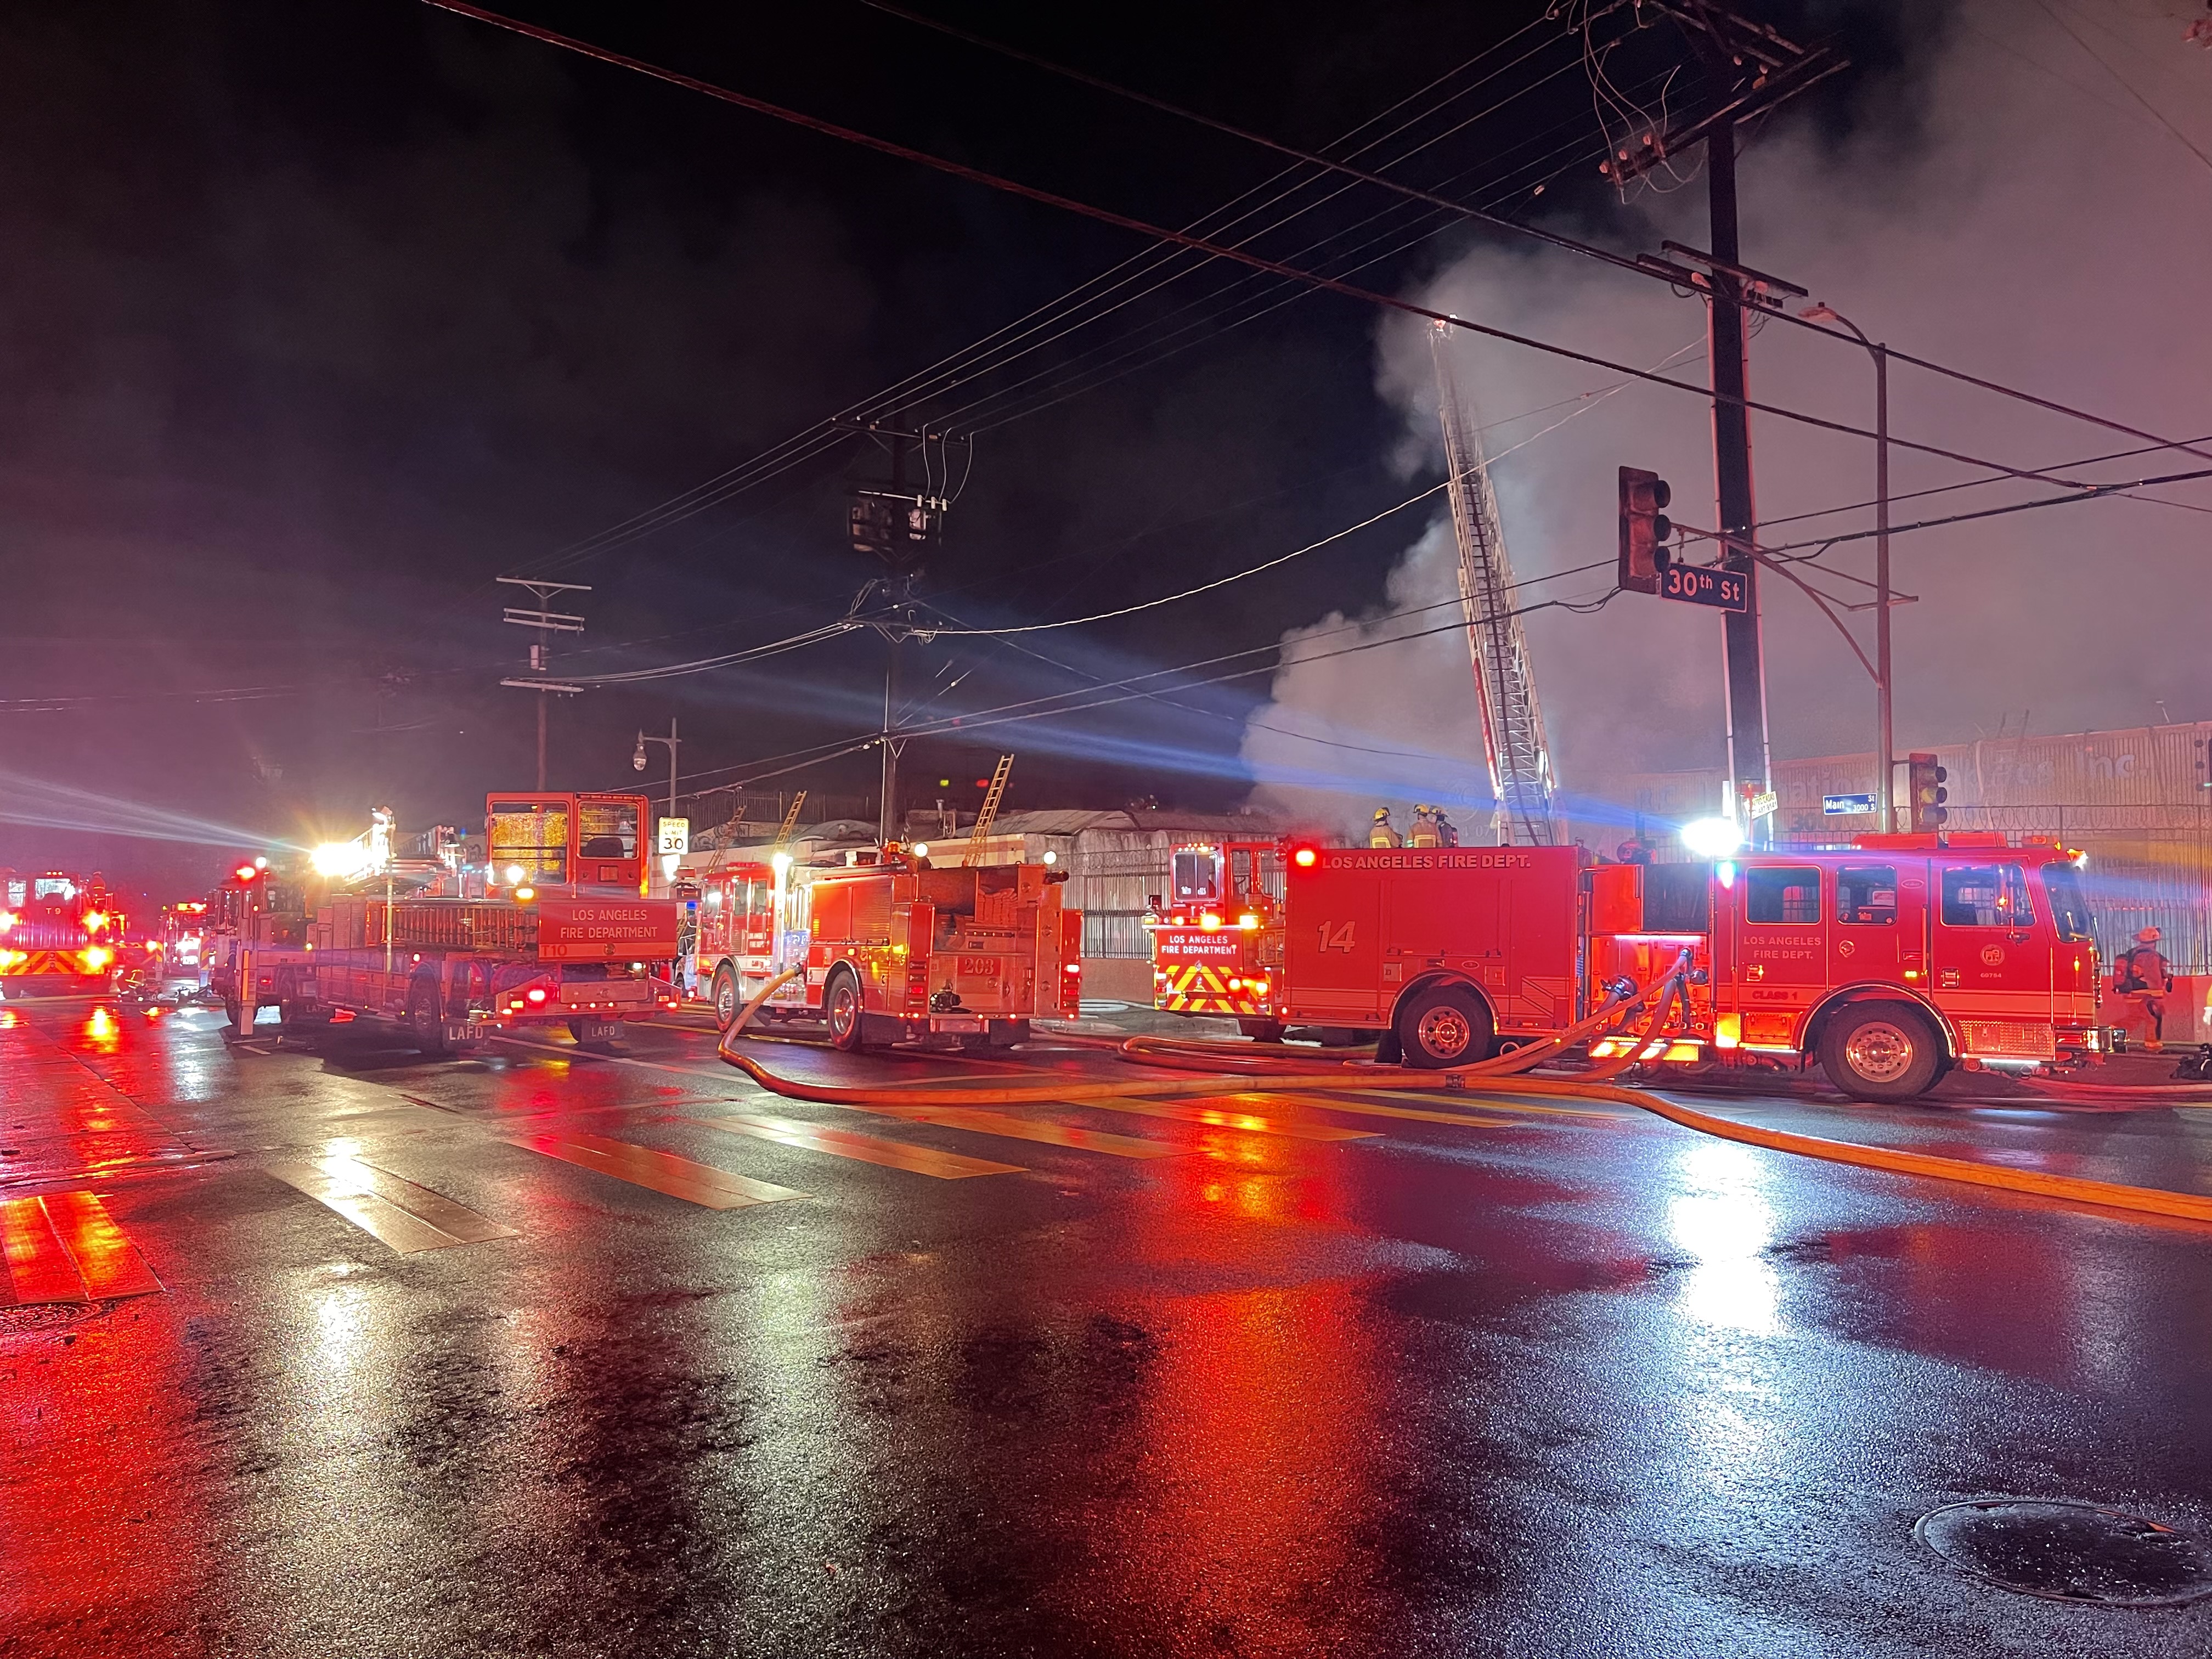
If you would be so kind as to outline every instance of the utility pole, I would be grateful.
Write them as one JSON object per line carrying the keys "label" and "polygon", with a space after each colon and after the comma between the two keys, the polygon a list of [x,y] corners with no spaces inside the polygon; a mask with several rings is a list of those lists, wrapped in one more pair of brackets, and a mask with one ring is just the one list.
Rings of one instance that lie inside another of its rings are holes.
{"label": "utility pole", "polygon": [[910,495],[906,480],[907,445],[920,442],[926,460],[928,444],[959,441],[925,431],[910,432],[872,422],[854,428],[889,442],[892,477],[888,490],[861,489],[848,513],[848,531],[854,551],[874,556],[884,564],[888,574],[871,580],[854,599],[854,615],[873,599],[880,607],[863,619],[884,639],[887,649],[880,749],[879,843],[887,845],[897,836],[896,799],[899,741],[896,734],[902,643],[914,633],[913,587],[922,571],[921,557],[941,534],[943,516],[950,502],[927,488]]}
{"label": "utility pole", "polygon": [[499,576],[497,582],[526,588],[538,601],[535,611],[509,605],[504,611],[502,621],[537,629],[539,637],[530,647],[531,678],[503,678],[501,686],[530,690],[539,694],[537,712],[536,790],[544,793],[547,777],[547,697],[553,695],[578,695],[581,686],[555,682],[547,678],[550,637],[557,633],[582,633],[585,621],[580,616],[550,612],[548,607],[551,596],[560,592],[592,591],[588,585],[564,584],[518,577]]}
{"label": "utility pole", "polygon": [[[1748,603],[1743,611],[1723,612],[1725,714],[1730,811],[1747,793],[1765,793],[1771,780],[1756,556],[1752,546],[1756,521],[1748,412],[1746,307],[1768,284],[1741,264],[1735,169],[1737,128],[1846,65],[1846,60],[1826,46],[1804,49],[1717,0],[1647,0],[1650,9],[1672,17],[1705,64],[1721,106],[1686,125],[1646,135],[1641,146],[1610,155],[1601,171],[1621,185],[1701,142],[1708,179],[1711,252],[1705,258],[1718,529],[1723,533],[1723,568],[1741,574]],[[1771,838],[1753,822],[1744,826],[1755,843]],[[1668,252],[1695,258],[1695,252],[1668,244]]]}
{"label": "utility pole", "polygon": [[[1718,124],[1705,137],[1714,297],[1708,307],[1710,364],[1713,392],[1714,457],[1719,530],[1749,543],[1756,527],[1747,398],[1747,361],[1743,283],[1732,270],[1740,260],[1735,161],[1735,123],[1730,119]],[[1744,611],[1723,612],[1728,763],[1732,801],[1751,784],[1758,793],[1766,791],[1771,776],[1757,564],[1749,546],[1728,542],[1723,567],[1741,573],[1747,601]],[[1755,823],[1745,826],[1759,842]]]}

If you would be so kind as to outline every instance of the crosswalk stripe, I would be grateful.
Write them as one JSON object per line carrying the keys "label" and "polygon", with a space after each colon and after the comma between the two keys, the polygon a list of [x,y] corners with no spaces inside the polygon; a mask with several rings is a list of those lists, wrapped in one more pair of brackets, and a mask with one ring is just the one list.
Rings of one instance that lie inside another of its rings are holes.
{"label": "crosswalk stripe", "polygon": [[847,1158],[945,1180],[1023,1171],[1023,1168],[798,1121],[745,1114],[698,1120],[717,1128],[789,1146]]}
{"label": "crosswalk stripe", "polygon": [[985,1109],[949,1107],[905,1106],[857,1108],[884,1116],[1131,1158],[1149,1158],[1187,1154],[1191,1149],[1180,1144],[1145,1139],[1061,1124],[1018,1118]]}
{"label": "crosswalk stripe", "polygon": [[1482,1117],[1459,1112],[1442,1112],[1388,1105],[1334,1096],[1276,1092],[1267,1097],[1298,1105],[1359,1115],[1424,1121],[1484,1128],[1516,1127],[1515,1120],[1501,1117]]}
{"label": "crosswalk stripe", "polygon": [[268,1173],[340,1214],[398,1253],[405,1254],[519,1236],[517,1230],[490,1220],[440,1194],[352,1158],[333,1155],[307,1163],[282,1163],[266,1166]]}
{"label": "crosswalk stripe", "polygon": [[14,1301],[18,1304],[83,1301],[88,1299],[74,1263],[56,1233],[40,1198],[25,1198],[0,1202],[0,1248],[3,1248]]}
{"label": "crosswalk stripe", "polygon": [[1232,1101],[1261,1102],[1287,1097],[1252,1094],[1177,1103],[1133,1100],[1104,1100],[1085,1103],[1103,1109],[1236,1130],[1317,1141],[1332,1141],[1376,1138],[1377,1132],[1347,1128],[1332,1124],[1309,1123],[1265,1116],[1218,1103]]}
{"label": "crosswalk stripe", "polygon": [[509,1144],[705,1207],[723,1210],[811,1196],[807,1193],[755,1180],[667,1153],[580,1132],[564,1131],[504,1138]]}
{"label": "crosswalk stripe", "polygon": [[80,1191],[0,1201],[0,1255],[4,1255],[15,1303],[78,1302],[118,1298],[159,1292],[164,1288],[94,1194]]}

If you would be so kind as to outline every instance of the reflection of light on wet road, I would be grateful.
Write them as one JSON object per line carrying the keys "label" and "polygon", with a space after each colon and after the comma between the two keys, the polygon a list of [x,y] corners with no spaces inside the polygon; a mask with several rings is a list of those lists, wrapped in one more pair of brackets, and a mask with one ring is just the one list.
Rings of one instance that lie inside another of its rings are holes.
{"label": "reflection of light on wet road", "polygon": [[118,1046],[119,1029],[113,1014],[106,1007],[95,1007],[88,1016],[82,1030],[85,1045],[92,1052],[106,1054],[115,1054]]}
{"label": "reflection of light on wet road", "polygon": [[1764,1193],[1765,1179],[1758,1152],[1723,1143],[1707,1143],[1683,1147],[1676,1166],[1692,1191],[1669,1202],[1668,1224],[1672,1241],[1695,1258],[1680,1293],[1679,1304],[1685,1312],[1705,1322],[1765,1336],[1778,1330],[1776,1277],[1763,1253],[1773,1237],[1773,1213]]}

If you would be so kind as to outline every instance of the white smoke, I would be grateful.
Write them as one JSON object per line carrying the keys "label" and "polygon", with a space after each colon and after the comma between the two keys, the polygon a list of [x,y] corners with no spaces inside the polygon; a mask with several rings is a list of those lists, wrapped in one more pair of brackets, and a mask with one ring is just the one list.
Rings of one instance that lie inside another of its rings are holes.
{"label": "white smoke", "polygon": [[[2212,434],[2212,340],[2203,324],[2202,273],[2212,267],[2212,168],[2187,146],[2212,154],[2212,55],[2185,46],[2171,19],[2098,9],[2094,18],[2058,9],[2188,142],[2148,115],[2115,76],[2041,7],[1967,4],[1917,89],[1911,140],[1875,121],[1840,149],[1786,125],[1756,137],[1739,161],[1745,262],[1790,279],[1893,346],[2177,439]],[[2204,512],[2112,499],[1899,536],[1894,580],[1919,600],[1895,612],[1899,746],[1969,738],[2029,714],[2040,732],[2123,725],[2212,716]],[[1679,521],[1712,524],[1710,410],[1693,397],[1461,333],[1455,370],[1485,434],[1511,559],[1522,581],[1597,562],[1607,568],[1522,588],[1523,600],[1587,597],[1611,586],[1617,466],[1647,465],[1673,482]],[[1555,761],[1571,794],[1613,795],[1624,774],[1721,763],[1720,622],[1716,615],[1631,593],[1590,617],[1550,610],[1526,618]],[[1340,773],[1334,817],[1364,823],[1374,785],[1401,803],[1418,797],[1420,776],[1344,768],[1340,752],[1257,728],[1276,726],[1439,756],[1437,773],[1481,779],[1481,750],[1464,637],[1450,634],[1281,671],[1243,748],[1259,775]],[[1419,296],[1437,308],[1644,368],[1685,349],[1668,373],[1703,384],[1703,308],[1659,284],[1545,250],[1484,248],[1454,261]],[[2107,482],[2212,465],[2172,451],[2072,470],[2062,464],[2140,446],[2136,441],[1892,364],[1892,433],[1964,453]],[[1871,750],[1874,688],[1847,646],[1798,592],[1770,575],[1762,585],[1771,740],[1778,757]],[[1872,445],[1762,415],[1753,427],[1763,542],[1872,527],[1871,510],[1790,525],[1777,520],[1873,495]],[[1753,398],[1871,428],[1873,369],[1865,352],[1769,321],[1752,343]],[[1436,394],[1425,325],[1393,318],[1378,332],[1378,385],[1406,413],[1409,459],[1437,465]],[[1626,251],[1706,243],[1703,179],[1577,232]],[[1449,536],[1432,530],[1401,558],[1384,608],[1443,599],[1454,592]],[[1990,486],[1898,503],[1897,524],[2058,492],[2035,483]],[[1958,465],[1893,449],[1894,495],[1982,475]],[[1852,574],[1871,574],[1871,543],[1853,542],[1823,561]],[[1328,811],[1313,791],[1268,783],[1261,799]],[[2155,493],[2202,508],[2212,492],[2198,483]],[[1871,617],[1850,617],[1871,654]],[[1378,633],[1449,619],[1436,611]]]}

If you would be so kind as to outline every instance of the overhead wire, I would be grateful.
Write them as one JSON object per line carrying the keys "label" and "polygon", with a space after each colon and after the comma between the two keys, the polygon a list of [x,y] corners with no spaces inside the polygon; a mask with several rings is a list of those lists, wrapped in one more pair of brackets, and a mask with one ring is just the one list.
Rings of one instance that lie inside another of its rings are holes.
{"label": "overhead wire", "polygon": [[[1092,291],[1135,266],[1182,259],[1189,250],[1163,243],[1139,252],[1063,295],[872,395],[692,489],[550,556],[539,574],[552,572],[689,517],[713,504],[708,495],[746,486],[753,471],[772,466],[767,476],[815,458],[854,434],[834,428],[841,422],[862,422],[889,408],[940,392],[934,378],[971,368],[979,358],[1027,337],[1046,324],[1037,322],[1085,301]],[[1547,20],[1539,17],[1351,129],[1335,143],[1340,146],[1432,93],[1483,61],[1507,49]],[[1218,222],[1255,197],[1305,171],[1302,164],[1285,168],[1191,222],[1193,229]],[[1224,224],[1231,228],[1255,211],[1293,195],[1313,180],[1306,177]],[[1437,107],[1443,107],[1524,61],[1528,54],[1443,98]],[[1370,140],[1353,155],[1382,143],[1433,112],[1416,114]],[[1106,294],[1132,279],[1125,275]]]}

